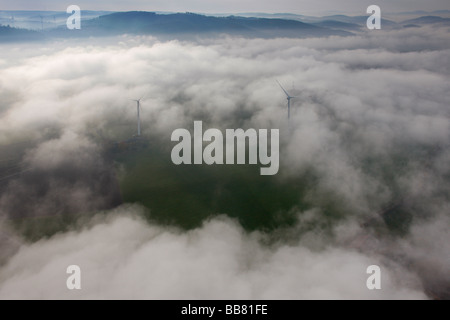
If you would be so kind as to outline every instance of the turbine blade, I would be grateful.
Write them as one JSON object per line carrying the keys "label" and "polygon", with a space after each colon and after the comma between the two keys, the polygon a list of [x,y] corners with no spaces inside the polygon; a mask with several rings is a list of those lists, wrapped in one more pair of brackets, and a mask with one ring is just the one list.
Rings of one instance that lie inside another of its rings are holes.
{"label": "turbine blade", "polygon": [[289,99],[290,95],[288,93],[283,87],[278,80],[276,80],[279,85]]}

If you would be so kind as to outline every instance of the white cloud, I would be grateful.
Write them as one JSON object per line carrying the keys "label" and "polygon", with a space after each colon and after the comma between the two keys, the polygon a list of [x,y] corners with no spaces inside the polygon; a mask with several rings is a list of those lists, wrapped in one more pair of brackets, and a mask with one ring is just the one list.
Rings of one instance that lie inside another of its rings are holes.
{"label": "white cloud", "polygon": [[[379,257],[370,257],[360,253],[334,248],[330,248],[322,252],[315,252],[303,246],[279,245],[269,248],[259,242],[264,236],[258,233],[248,235],[234,222],[226,218],[218,218],[208,222],[201,228],[186,233],[149,225],[129,214],[140,209],[125,207],[116,210],[108,220],[99,222],[79,233],[71,232],[22,247],[0,271],[0,298],[27,299],[129,299],[133,298],[140,299],[425,299],[424,295],[417,288],[397,285],[393,271],[382,266],[382,291],[369,291],[366,286],[367,275],[366,270],[369,265],[382,263]],[[66,268],[72,264],[80,265],[82,272],[82,291],[69,291],[66,287]]]}
{"label": "white cloud", "polygon": [[[97,209],[96,194],[111,182],[93,184],[96,170],[102,167],[99,152],[91,137],[98,130],[113,141],[129,138],[135,132],[135,105],[129,99],[143,96],[143,133],[168,146],[174,128],[190,128],[195,119],[217,128],[252,127],[282,128],[280,179],[298,177],[306,171],[317,175],[317,183],[308,194],[314,201],[334,195],[357,222],[366,217],[381,219],[378,213],[399,195],[414,218],[411,238],[406,238],[407,256],[415,261],[410,280],[418,274],[427,287],[427,278],[418,266],[431,262],[426,274],[449,266],[439,258],[447,255],[447,247],[432,244],[432,238],[449,239],[447,234],[433,218],[448,211],[450,185],[448,179],[449,112],[448,80],[449,36],[447,31],[423,28],[342,38],[289,40],[235,39],[206,40],[196,43],[174,41],[162,43],[147,37],[122,37],[92,42],[50,44],[44,49],[32,46],[1,53],[0,76],[0,143],[6,144],[28,138],[36,143],[27,153],[26,164],[43,171],[35,180],[49,182],[43,199],[25,180],[17,180],[0,199],[2,216],[26,212],[33,216],[65,212],[56,203],[62,203],[81,212]],[[359,253],[348,249],[346,244],[331,248],[323,236],[327,251],[313,252],[303,242],[270,248],[257,242],[261,235],[247,235],[231,221],[213,220],[202,228],[186,233],[149,225],[128,216],[128,209],[121,209],[125,217],[100,222],[89,230],[64,234],[21,247],[0,270],[0,297],[70,298],[74,297],[205,298],[424,298],[417,286],[397,280],[399,274],[407,273],[397,258],[399,254],[379,235],[371,235],[369,245],[362,245]],[[376,262],[386,269],[385,290],[371,293],[364,287],[365,267]],[[77,294],[65,290],[65,266],[78,263],[85,271],[85,289]],[[290,130],[286,130],[286,99],[276,83],[278,78],[298,99],[294,102]],[[57,172],[68,162],[80,180],[69,185]],[[424,218],[431,221],[428,228],[418,228]],[[310,233],[303,241],[315,241],[316,235]],[[322,218],[321,204],[317,202],[317,217]],[[367,231],[351,229],[358,237]],[[26,199],[39,199],[22,207]],[[297,228],[307,223],[303,216]],[[436,271],[439,279],[446,273]]]}

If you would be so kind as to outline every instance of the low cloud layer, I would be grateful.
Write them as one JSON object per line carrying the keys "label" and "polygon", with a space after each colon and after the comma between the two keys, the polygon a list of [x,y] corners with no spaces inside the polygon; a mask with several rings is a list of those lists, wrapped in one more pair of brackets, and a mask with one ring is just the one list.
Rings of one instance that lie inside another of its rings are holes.
{"label": "low cloud layer", "polygon": [[[5,298],[326,298],[405,298],[448,297],[446,278],[450,265],[448,258],[448,215],[450,187],[449,174],[450,115],[449,76],[450,43],[448,29],[424,27],[341,38],[311,39],[224,39],[193,42],[160,42],[152,38],[127,36],[101,40],[97,43],[64,41],[42,48],[6,46],[0,57],[0,145],[8,147],[2,156],[15,158],[26,173],[5,181],[0,189],[1,236],[9,240],[1,246],[0,297]],[[317,182],[306,197],[317,207],[308,213],[294,207],[299,222],[286,233],[293,236],[290,241],[278,239],[275,247],[262,245],[262,234],[247,235],[236,223],[226,219],[213,219],[200,228],[186,233],[166,227],[147,224],[135,217],[136,207],[123,207],[116,212],[119,217],[89,223],[90,228],[57,235],[49,239],[28,244],[17,231],[14,219],[89,214],[115,207],[121,200],[111,164],[103,157],[101,140],[120,141],[135,134],[135,104],[129,100],[143,97],[143,133],[157,144],[170,148],[170,134],[177,128],[191,128],[195,119],[217,128],[280,128],[281,136],[279,179],[285,181],[308,174],[314,175]],[[337,198],[344,216],[340,225],[325,235],[319,230],[304,232],[311,219],[329,223],[321,199]],[[71,293],[64,288],[65,268],[70,264],[80,264],[85,273],[83,291]],[[377,263],[386,271],[382,291],[370,293],[365,286],[366,267]],[[295,97],[288,130],[285,96],[276,83],[277,78]],[[400,236],[376,228],[384,223],[395,225],[399,215],[406,221]],[[30,144],[15,153],[13,146],[28,140]]]}
{"label": "low cloud layer", "polygon": [[[99,222],[84,231],[56,236],[52,239],[24,246],[19,251],[0,272],[0,298],[55,299],[134,299],[352,299],[425,299],[413,277],[406,283],[397,283],[395,272],[386,268],[383,274],[382,291],[369,291],[366,287],[366,268],[372,264],[382,264],[381,257],[369,257],[355,251],[332,248],[317,253],[305,247],[297,245],[290,246],[279,244],[269,248],[259,243],[265,237],[258,233],[248,235],[234,222],[226,218],[220,218],[208,222],[201,228],[187,233],[148,225],[144,221],[129,215],[140,208],[125,207],[116,210],[108,220]],[[65,269],[71,264],[78,264],[82,271],[82,291],[67,291]],[[400,274],[403,279],[411,275]]]}

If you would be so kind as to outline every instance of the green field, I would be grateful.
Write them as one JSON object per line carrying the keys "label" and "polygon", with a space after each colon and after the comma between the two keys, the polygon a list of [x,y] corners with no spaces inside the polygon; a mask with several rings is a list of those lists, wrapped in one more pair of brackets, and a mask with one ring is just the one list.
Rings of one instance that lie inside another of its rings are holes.
{"label": "green field", "polygon": [[[336,192],[324,189],[319,174],[311,167],[295,174],[284,175],[282,164],[277,176],[260,176],[260,165],[174,165],[170,159],[171,146],[161,146],[160,141],[143,140],[136,144],[109,144],[104,146],[104,156],[108,167],[114,171],[120,192],[119,203],[138,203],[146,208],[145,217],[149,222],[189,229],[197,228],[205,221],[217,215],[226,215],[237,220],[247,231],[260,230],[268,232],[294,226],[298,235],[305,231],[314,230],[318,232],[331,231],[337,220],[358,214],[346,200]],[[411,212],[402,205],[400,187],[396,185],[394,175],[400,173],[407,160],[402,158],[394,163],[372,159],[366,161],[365,171],[374,176],[382,179],[394,191],[392,203],[377,204],[375,194],[372,206],[384,212],[380,220],[370,225],[381,230],[386,228],[401,235],[407,233],[412,219]],[[104,212],[118,203],[96,211],[82,212],[49,212],[45,215],[36,216],[32,212],[25,216],[11,215],[11,222],[29,239],[37,239],[70,229],[77,225],[78,220],[88,218],[100,212]],[[296,224],[300,216],[310,209],[314,209],[313,218]],[[1,186],[7,189],[9,181],[5,181]],[[0,165],[0,169],[6,170],[6,165]],[[383,206],[390,209],[383,211]]]}
{"label": "green field", "polygon": [[[311,208],[316,204],[311,195],[317,181],[312,173],[301,174],[299,178],[284,181],[277,176],[260,176],[259,165],[254,166],[248,165],[173,165],[170,156],[170,150],[150,146],[139,150],[129,151],[121,154],[115,155],[115,159],[124,172],[119,174],[120,186],[124,202],[139,203],[149,209],[147,219],[164,224],[169,224],[188,229],[198,227],[208,218],[220,214],[225,214],[238,220],[246,230],[264,230],[269,231],[280,227],[293,225],[297,219],[297,213]],[[343,212],[338,211],[345,206],[334,203],[335,199],[330,196],[322,204],[322,208],[327,216],[334,218],[342,216]]]}

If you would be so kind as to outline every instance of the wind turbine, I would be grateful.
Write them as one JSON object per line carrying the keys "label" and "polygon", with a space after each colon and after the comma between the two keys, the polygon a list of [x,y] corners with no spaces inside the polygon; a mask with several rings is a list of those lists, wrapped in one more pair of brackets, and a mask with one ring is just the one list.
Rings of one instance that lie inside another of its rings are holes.
{"label": "wind turbine", "polygon": [[41,31],[45,30],[44,29],[44,20],[43,22],[44,17],[41,15],[39,15],[41,22]]}
{"label": "wind turbine", "polygon": [[277,79],[277,82],[286,95],[287,97],[288,105],[287,103],[288,109],[288,119],[290,119],[290,111],[291,103],[291,99],[297,98],[298,97],[290,96],[290,95],[283,87]]}
{"label": "wind turbine", "polygon": [[137,129],[138,127],[137,136],[140,137],[141,135],[141,127],[140,112],[141,106],[140,106],[142,98],[141,98],[137,100],[131,100],[134,101],[137,103]]}

